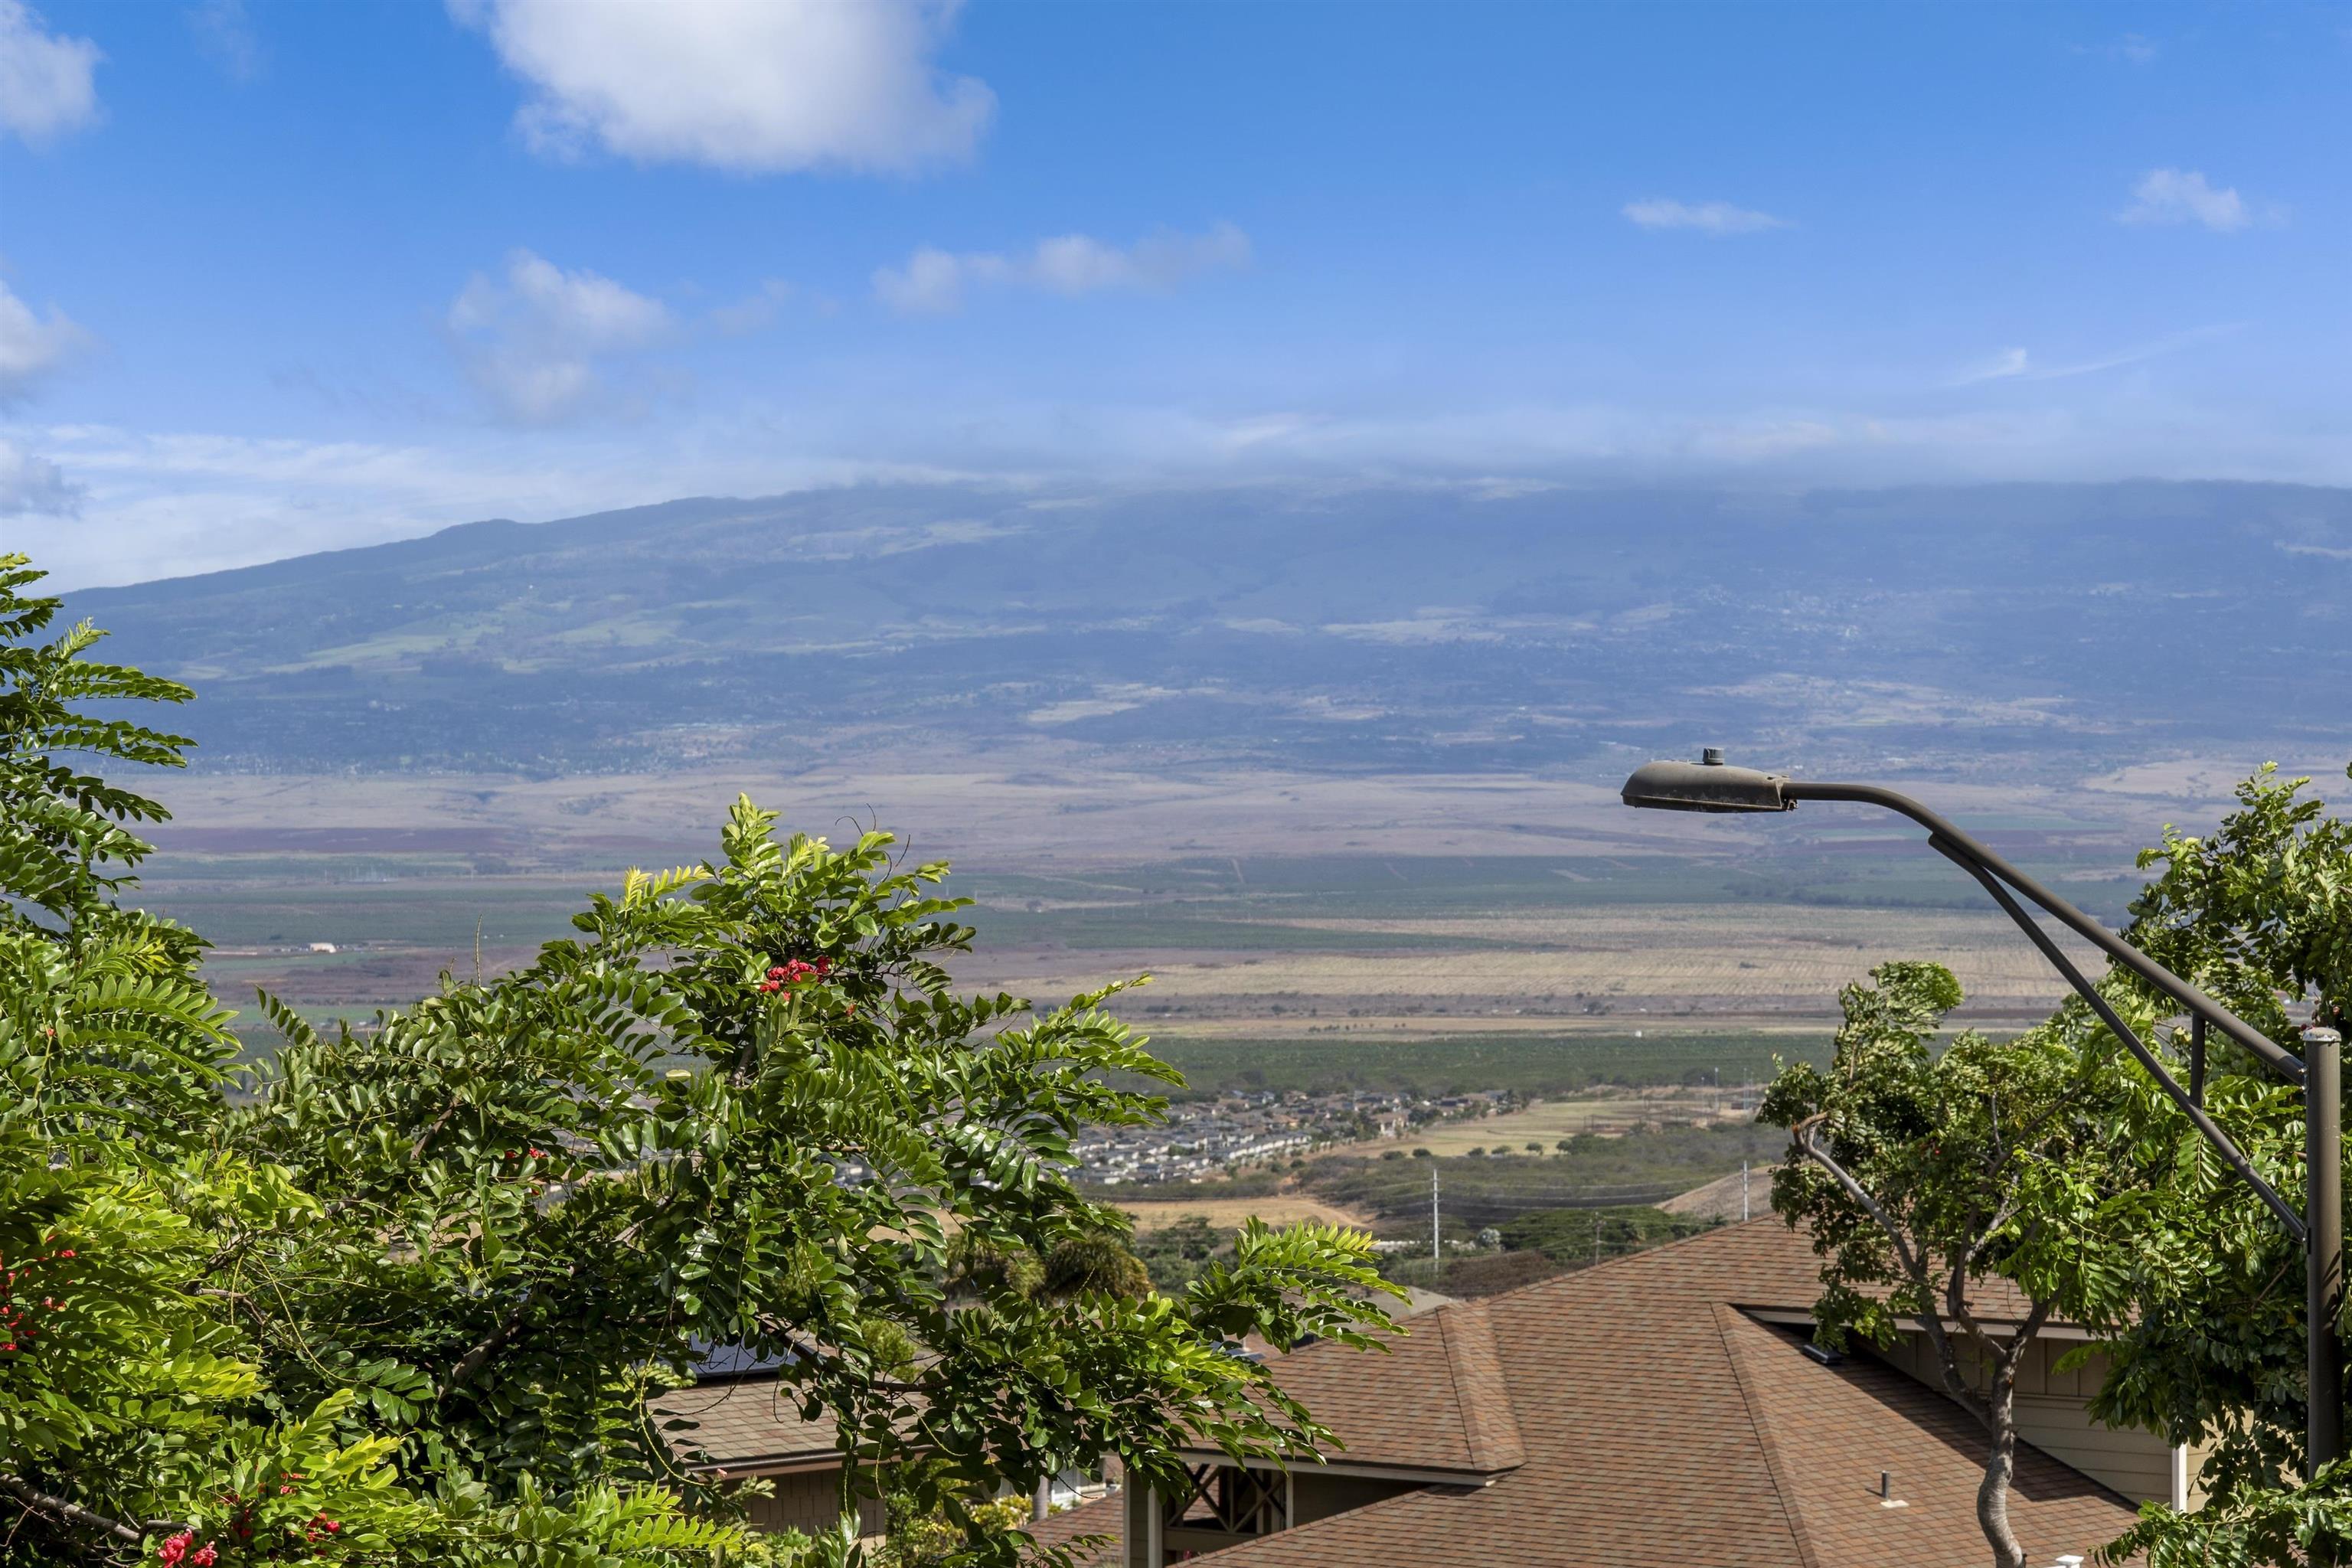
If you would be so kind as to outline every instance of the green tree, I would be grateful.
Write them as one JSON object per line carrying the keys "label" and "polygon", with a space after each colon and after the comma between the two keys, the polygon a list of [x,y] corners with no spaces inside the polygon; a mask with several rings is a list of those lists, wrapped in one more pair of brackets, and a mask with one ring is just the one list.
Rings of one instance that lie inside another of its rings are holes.
{"label": "green tree", "polygon": [[[2307,1479],[2301,1473],[2307,1399],[2301,1251],[2200,1143],[2184,1140],[2135,1223],[2129,1296],[2106,1327],[2113,1370],[2094,1404],[2095,1414],[2211,1449],[2200,1478],[2212,1500],[2196,1515],[2152,1506],[2117,1552],[2145,1552],[2153,1564],[2344,1560],[2352,1550],[2352,1464]],[[2291,1050],[2303,1017],[2342,1029],[2352,1020],[2352,823],[2331,814],[2305,778],[2283,778],[2269,765],[2237,789],[2237,805],[2209,837],[2170,830],[2140,861],[2162,869],[2136,902],[2127,936]],[[2300,1096],[2224,1041],[2213,1045],[2208,1101],[2273,1187],[2291,1195],[2305,1189]]]}
{"label": "green tree", "polygon": [[[2000,1509],[2013,1438],[2004,1373],[2042,1322],[2055,1317],[2092,1329],[2108,1370],[2090,1413],[2210,1450],[2200,1478],[2210,1501],[2193,1514],[2148,1504],[2138,1526],[2106,1550],[2115,1561],[2142,1553],[2157,1568],[2328,1561],[2352,1543],[2352,1464],[2302,1477],[2305,1388],[2301,1251],[2082,1001],[2071,997],[2048,1024],[2006,1044],[1964,1034],[1938,1057],[1927,1037],[1959,996],[1948,973],[1930,964],[1886,965],[1844,995],[1846,1019],[1830,1068],[1787,1068],[1767,1093],[1762,1117],[1792,1131],[1791,1160],[1774,1178],[1775,1209],[1809,1226],[1825,1263],[1819,1315],[1826,1330],[1884,1341],[1895,1316],[1916,1314],[1933,1342],[1948,1388],[1986,1422],[1991,1445],[1980,1513],[1998,1563],[2018,1562]],[[2136,901],[2126,937],[2293,1050],[2302,1016],[2339,1024],[2352,1012],[2352,826],[2268,767],[2239,788],[2238,805],[2210,838],[2168,832],[2140,864],[2163,869]],[[2215,1043],[2205,1106],[2274,1189],[2304,1189],[2301,1098],[2234,1047]],[[2112,967],[2098,984],[2108,1003],[2185,1078],[2186,1031],[2166,1026],[2175,1009],[2128,972]],[[1993,1333],[1967,1307],[1979,1281],[2013,1288],[2030,1304],[2024,1325]]]}
{"label": "green tree", "polygon": [[[1985,1426],[1988,1448],[1976,1514],[1997,1568],[2023,1568],[2028,1559],[2010,1523],[2008,1505],[2017,1443],[2015,1379],[2021,1356],[2055,1314],[2074,1317],[2102,1287],[2106,1251],[2080,1244],[2102,1232],[2103,1209],[2119,1183],[2116,1125],[2129,1095],[2110,1052],[2084,1047],[2079,1005],[2048,1026],[2008,1044],[1965,1033],[1938,1054],[1930,1038],[1963,995],[1951,973],[1934,963],[1890,963],[1841,994],[1843,1020],[1827,1068],[1801,1064],[1784,1069],[1765,1094],[1760,1119],[1791,1130],[1791,1156],[1774,1175],[1773,1207],[1789,1221],[1804,1224],[1825,1261],[1816,1318],[1823,1342],[1838,1345],[1851,1333],[1887,1347],[1906,1317],[1921,1323],[1945,1390]],[[1979,1313],[1985,1281],[2001,1279],[2024,1296],[2022,1309],[2003,1321]]]}
{"label": "green tree", "polygon": [[[1375,1342],[1387,1320],[1356,1293],[1376,1283],[1366,1237],[1326,1226],[1246,1227],[1176,1296],[1146,1291],[1119,1216],[1082,1199],[1066,1174],[1083,1129],[1159,1118],[1163,1100],[1105,1082],[1175,1079],[1104,1006],[1117,985],[1052,1008],[951,992],[940,959],[970,942],[933,866],[902,868],[879,832],[836,850],[739,801],[714,858],[601,894],[530,966],[323,1035],[265,998],[285,1045],[235,1108],[221,1094],[233,1042],[196,974],[197,939],[116,904],[145,847],[125,826],[163,810],[58,761],[77,750],[119,763],[175,764],[185,740],[79,711],[90,699],[185,700],[184,689],[88,661],[90,630],[27,647],[57,612],[21,558],[0,558],[0,1062],[16,1093],[0,1112],[0,1245],[12,1275],[0,1327],[0,1486],[27,1510],[0,1560],[261,1562],[289,1554],[355,1561],[655,1568],[748,1551],[725,1495],[681,1472],[645,1405],[713,1342],[777,1359],[806,1416],[831,1415],[856,1468],[910,1466],[904,1509],[945,1521],[944,1561],[1009,1563],[1022,1545],[979,1500],[1112,1453],[1140,1480],[1172,1479],[1177,1448],[1207,1444],[1244,1458],[1297,1457],[1326,1434],[1229,1341]],[[808,1544],[814,1562],[850,1552],[847,1538]]]}

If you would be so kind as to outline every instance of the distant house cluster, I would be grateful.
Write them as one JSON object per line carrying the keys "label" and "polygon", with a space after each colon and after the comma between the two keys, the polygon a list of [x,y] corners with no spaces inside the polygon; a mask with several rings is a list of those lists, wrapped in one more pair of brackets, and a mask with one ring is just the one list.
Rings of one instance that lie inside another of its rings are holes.
{"label": "distant house cluster", "polygon": [[1334,1143],[1403,1137],[1414,1127],[1444,1119],[1487,1114],[1507,1104],[1508,1095],[1493,1090],[1432,1100],[1398,1092],[1265,1092],[1175,1105],[1161,1125],[1106,1128],[1074,1147],[1080,1177],[1099,1184],[1187,1181],[1213,1176],[1234,1167]]}

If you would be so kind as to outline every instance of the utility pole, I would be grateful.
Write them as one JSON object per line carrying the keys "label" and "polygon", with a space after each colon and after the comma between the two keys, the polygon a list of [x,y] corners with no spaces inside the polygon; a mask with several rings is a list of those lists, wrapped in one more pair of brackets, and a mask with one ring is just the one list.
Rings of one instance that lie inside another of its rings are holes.
{"label": "utility pole", "polygon": [[1746,1223],[1750,1217],[1749,1180],[1749,1163],[1743,1160],[1742,1170],[1742,1221]]}
{"label": "utility pole", "polygon": [[1442,1238],[1439,1217],[1439,1175],[1433,1162],[1432,1181],[1433,1287],[1433,1290],[1442,1273]]}
{"label": "utility pole", "polygon": [[2343,1456],[2343,1344],[2334,1329],[2341,1309],[2344,1286],[2344,1251],[2341,1130],[2341,1036],[2336,1029],[2314,1026],[2303,1030],[2306,1138],[2307,1315],[2314,1331],[2307,1339],[2307,1474]]}

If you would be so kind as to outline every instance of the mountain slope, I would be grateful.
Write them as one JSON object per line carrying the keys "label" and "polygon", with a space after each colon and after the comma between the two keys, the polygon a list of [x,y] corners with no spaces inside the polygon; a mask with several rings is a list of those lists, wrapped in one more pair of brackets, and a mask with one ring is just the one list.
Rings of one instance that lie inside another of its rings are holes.
{"label": "mountain slope", "polygon": [[728,756],[790,765],[855,752],[940,756],[1051,743],[1145,764],[1236,763],[1315,768],[1534,768],[1606,773],[1623,753],[1717,738],[1771,763],[1932,763],[1943,771],[2073,773],[2161,754],[2300,743],[2328,755],[2352,746],[2352,491],[2274,486],[2131,483],[1756,496],[1385,486],[1069,492],[942,486],[863,487],[751,500],[698,500],[536,525],[488,521],[416,540],[69,597],[68,611],[114,629],[117,653],[200,687],[188,723],[213,764],[267,769],[415,767],[607,772]]}

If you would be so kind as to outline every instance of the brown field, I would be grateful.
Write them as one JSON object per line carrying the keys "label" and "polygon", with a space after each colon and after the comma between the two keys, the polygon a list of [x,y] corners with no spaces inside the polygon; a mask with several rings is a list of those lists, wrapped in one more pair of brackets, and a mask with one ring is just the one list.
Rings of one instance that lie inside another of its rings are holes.
{"label": "brown field", "polygon": [[[1615,1096],[1549,1100],[1505,1115],[1443,1122],[1424,1128],[1395,1145],[1406,1149],[1426,1147],[1436,1156],[1462,1155],[1474,1148],[1523,1152],[1526,1142],[1538,1142],[1548,1155],[1559,1138],[1584,1132],[1617,1133],[1645,1121],[1693,1121],[1716,1119],[1744,1121],[1748,1114],[1728,1092],[1719,1099],[1680,1096]],[[1360,1153],[1366,1145],[1351,1145],[1344,1152]]]}
{"label": "brown field", "polygon": [[1254,1198],[1180,1199],[1123,1202],[1120,1206],[1135,1219],[1139,1231],[1155,1230],[1194,1215],[1206,1216],[1213,1227],[1223,1230],[1236,1229],[1253,1216],[1275,1226],[1307,1220],[1366,1230],[1372,1225],[1370,1216],[1301,1194],[1283,1194]]}
{"label": "brown field", "polygon": [[[1321,930],[1378,929],[1404,949],[1397,952],[993,953],[991,977],[1034,995],[1075,992],[1109,976],[1149,970],[1154,979],[1129,1011],[1181,1017],[1188,1035],[1260,1033],[1277,1008],[1295,1034],[1544,1030],[1602,1020],[1611,1030],[1683,1019],[1761,1021],[1774,1016],[1832,1016],[1838,990],[1888,958],[1935,959],[1956,972],[1979,1016],[2042,1016],[2063,994],[2063,984],[1999,912],[1738,904],[1587,906],[1432,921],[1315,921]],[[1506,944],[1477,951],[1411,950],[1414,938],[1467,936]],[[2096,972],[2091,948],[2068,937],[2075,958]]]}
{"label": "brown field", "polygon": [[[258,984],[310,1006],[361,1010],[427,994],[442,967],[469,973],[478,952],[488,972],[524,962],[592,886],[611,886],[626,865],[672,865],[708,854],[727,805],[740,788],[785,813],[785,822],[842,839],[877,821],[898,830],[915,858],[950,857],[981,871],[1075,880],[1072,897],[1030,899],[1028,913],[1101,910],[1118,945],[1074,943],[1084,913],[1021,941],[992,941],[956,967],[961,984],[1052,999],[1149,970],[1155,983],[1118,1005],[1137,1024],[1198,1039],[1361,1036],[1392,1041],[1458,1035],[1735,1027],[1754,1033],[1812,1028],[1835,1015],[1837,990],[1886,958],[1934,958],[1954,968],[1971,999],[1962,1020],[2009,1025],[2043,1016],[2063,987],[1994,910],[1617,900],[1583,895],[1584,872],[1561,870],[1561,900],[1385,915],[1377,901],[1314,913],[1278,899],[1227,903],[1177,941],[1154,944],[1153,911],[1185,912],[1170,890],[1075,886],[1102,869],[1254,857],[1580,857],[1672,878],[1678,863],[1754,847],[1724,819],[1626,811],[1610,790],[1523,775],[1336,777],[1263,772],[1166,777],[1081,771],[1031,745],[1013,763],[975,758],[966,769],[581,777],[193,775],[170,781],[163,852],[148,868],[157,905],[209,930],[208,907],[247,911],[214,962],[226,997],[242,1006]],[[2115,807],[2116,864],[2153,829],[2132,814],[2196,818],[2111,782],[2095,805]],[[1956,785],[1935,793],[1955,809],[2082,810],[2048,792]],[[1813,842],[1881,857],[1887,838],[1823,822]],[[345,952],[310,955],[311,940],[334,940]],[[282,913],[251,914],[259,889]]]}
{"label": "brown field", "polygon": [[[171,781],[167,794],[178,830],[426,830],[439,835],[486,830],[538,846],[552,864],[704,852],[739,790],[807,830],[844,837],[874,821],[896,830],[918,850],[998,866],[1142,861],[1186,855],[1530,854],[1691,855],[1754,842],[1725,818],[1627,811],[1612,789],[1526,774],[1329,775],[1258,771],[1164,775],[1108,773],[1080,748],[1063,760],[1051,745],[1031,742],[1001,760],[981,755],[952,770],[922,763],[776,773],[760,768],[537,779],[515,775],[253,775],[198,773]],[[2100,828],[2146,842],[2165,820],[2201,818],[2225,802],[2234,773],[2185,766],[2113,774],[2095,799]],[[2082,813],[2081,798],[2042,786],[1952,783],[1927,791],[1947,809]]]}

